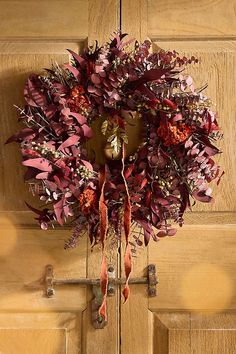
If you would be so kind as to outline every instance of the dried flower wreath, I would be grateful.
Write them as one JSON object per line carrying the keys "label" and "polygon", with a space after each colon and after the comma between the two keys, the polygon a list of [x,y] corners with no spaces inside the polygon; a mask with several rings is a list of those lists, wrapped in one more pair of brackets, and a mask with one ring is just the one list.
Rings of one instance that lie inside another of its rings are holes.
{"label": "dried flower wreath", "polygon": [[[126,48],[132,42],[123,40],[126,34],[119,33],[114,35],[111,41],[100,47],[96,45],[88,48],[80,55],[69,50],[72,62],[61,67],[55,64],[42,75],[33,74],[28,79],[24,88],[25,108],[20,111],[20,119],[28,126],[9,138],[7,143],[15,141],[20,143],[23,160],[22,164],[28,168],[24,176],[34,192],[43,201],[50,206],[39,210],[27,204],[30,209],[35,212],[42,229],[46,229],[55,222],[63,225],[70,217],[75,226],[72,236],[66,243],[65,248],[76,246],[79,235],[88,231],[92,246],[98,243],[102,244],[103,256],[101,270],[101,287],[104,299],[99,313],[106,317],[107,268],[104,250],[108,231],[119,240],[124,229],[126,246],[125,263],[126,284],[123,292],[126,300],[129,294],[128,281],[131,270],[131,246],[143,244],[139,237],[143,236],[146,246],[151,238],[155,241],[164,236],[173,236],[177,231],[170,225],[171,220],[182,226],[184,211],[191,207],[190,198],[207,203],[213,201],[208,183],[214,179],[220,182],[219,166],[214,162],[212,157],[221,151],[212,144],[221,137],[215,114],[210,108],[211,101],[201,93],[205,87],[198,90],[194,89],[192,77],[182,74],[185,65],[198,62],[195,57],[188,58],[179,56],[177,52],[161,50],[155,53],[150,52],[151,43],[147,40],[142,44],[135,42],[132,52]],[[99,165],[94,157],[86,150],[86,143],[93,137],[92,122],[102,118],[101,133],[105,138],[104,149],[105,163]],[[133,155],[126,157],[127,135],[127,113],[131,120],[141,120],[142,124],[141,144]],[[132,224],[139,225],[144,233],[130,235]]]}

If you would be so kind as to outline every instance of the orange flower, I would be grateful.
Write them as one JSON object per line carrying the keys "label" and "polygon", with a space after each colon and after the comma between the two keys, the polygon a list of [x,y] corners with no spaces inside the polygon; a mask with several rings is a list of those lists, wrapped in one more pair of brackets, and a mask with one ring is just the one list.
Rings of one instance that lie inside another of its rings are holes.
{"label": "orange flower", "polygon": [[161,122],[159,128],[157,129],[157,133],[159,137],[163,140],[164,145],[168,146],[175,145],[176,145],[184,141],[190,136],[191,132],[191,128],[183,123],[179,122],[175,124],[168,122],[167,123]]}
{"label": "orange flower", "polygon": [[70,93],[70,96],[68,100],[68,104],[71,110],[78,113],[82,111],[82,112],[88,109],[89,107],[89,103],[87,99],[84,95],[85,92],[83,87],[80,85],[78,85],[73,87]]}
{"label": "orange flower", "polygon": [[97,195],[95,191],[90,188],[86,188],[80,195],[79,197],[79,201],[82,211],[85,215],[92,211],[96,206],[98,201]]}

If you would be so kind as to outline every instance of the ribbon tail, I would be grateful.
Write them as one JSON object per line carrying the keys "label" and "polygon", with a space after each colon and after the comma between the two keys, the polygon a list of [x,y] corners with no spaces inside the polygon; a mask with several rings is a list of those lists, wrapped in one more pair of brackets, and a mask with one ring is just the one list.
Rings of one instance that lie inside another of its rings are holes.
{"label": "ribbon tail", "polygon": [[106,322],[107,318],[107,305],[106,301],[107,295],[108,279],[107,264],[105,255],[103,255],[101,268],[100,279],[100,284],[101,290],[103,297],[102,303],[99,309],[99,315],[103,317],[105,320]]}
{"label": "ribbon tail", "polygon": [[126,193],[125,203],[124,208],[124,228],[126,244],[124,259],[124,264],[126,280],[125,286],[123,291],[124,301],[125,302],[126,302],[129,296],[130,291],[128,282],[129,282],[130,275],[132,268],[132,263],[131,252],[130,248],[129,241],[131,222],[131,206],[130,199],[127,182],[124,176],[124,171],[125,149],[125,145],[123,144],[122,165],[122,175],[125,187]]}
{"label": "ribbon tail", "polygon": [[104,169],[100,171],[100,190],[101,188],[99,203],[100,226],[100,239],[102,247],[102,260],[100,278],[100,283],[101,291],[103,296],[102,303],[99,309],[99,315],[101,315],[106,321],[107,317],[106,304],[107,291],[108,281],[108,277],[107,266],[106,257],[104,253],[105,243],[106,236],[108,228],[108,216],[107,207],[105,201],[104,191],[106,180],[106,168],[104,168]]}
{"label": "ribbon tail", "polygon": [[125,271],[126,277],[126,281],[125,286],[123,292],[124,299],[124,303],[126,302],[129,296],[130,292],[129,284],[128,284],[130,276],[130,274],[132,269],[131,252],[129,244],[126,248],[125,252],[124,261]]}

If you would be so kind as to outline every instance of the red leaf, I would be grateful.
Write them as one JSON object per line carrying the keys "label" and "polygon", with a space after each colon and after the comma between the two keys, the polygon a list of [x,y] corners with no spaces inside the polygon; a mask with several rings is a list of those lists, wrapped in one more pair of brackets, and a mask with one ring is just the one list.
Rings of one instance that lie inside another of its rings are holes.
{"label": "red leaf", "polygon": [[44,212],[43,211],[35,208],[30,205],[26,202],[25,201],[26,206],[33,212],[36,214],[40,215]]}
{"label": "red leaf", "polygon": [[85,124],[80,128],[82,128],[84,135],[86,138],[91,138],[93,135],[92,129],[88,126]]}
{"label": "red leaf", "polygon": [[217,181],[217,185],[219,185],[222,177],[225,173],[224,171],[223,171],[220,176],[219,176]]}
{"label": "red leaf", "polygon": [[36,179],[47,179],[49,174],[48,172],[43,172],[41,173],[40,173],[36,175]]}
{"label": "red leaf", "polygon": [[163,98],[163,103],[164,103],[170,107],[170,108],[175,109],[177,108],[177,106],[174,102],[170,100],[165,98],[164,100]]}
{"label": "red leaf", "polygon": [[144,179],[143,180],[141,184],[140,189],[141,191],[145,186],[147,184],[148,180],[146,178]]}
{"label": "red leaf", "polygon": [[70,71],[77,80],[79,80],[81,75],[80,76],[80,72],[73,66],[69,64],[64,64],[64,67]]}
{"label": "red leaf", "polygon": [[194,191],[193,194],[192,194],[195,199],[202,202],[208,203],[213,202],[213,198],[210,196],[205,194],[205,191]]}
{"label": "red leaf", "polygon": [[80,63],[78,64],[82,67],[85,67],[86,65],[86,63],[85,58],[84,60],[81,56],[69,49],[67,49],[69,52],[73,57],[77,63]]}
{"label": "red leaf", "polygon": [[100,84],[101,81],[99,75],[97,74],[92,74],[91,76],[91,80],[95,85]]}
{"label": "red leaf", "polygon": [[166,231],[162,230],[158,232],[157,235],[159,237],[166,237],[167,235]]}
{"label": "red leaf", "polygon": [[47,100],[45,95],[41,92],[40,93],[39,89],[32,80],[35,77],[33,75],[32,79],[30,77],[28,80],[26,84],[25,90],[25,94],[26,98],[33,99],[37,106],[44,106],[47,104]]}
{"label": "red leaf", "polygon": [[80,136],[77,135],[73,135],[70,137],[61,144],[58,148],[58,150],[62,150],[73,145],[76,145],[80,139]]}
{"label": "red leaf", "polygon": [[167,71],[166,69],[151,69],[147,71],[144,74],[138,81],[141,80],[142,82],[142,83],[156,80],[160,79]]}
{"label": "red leaf", "polygon": [[32,140],[35,136],[36,135],[33,129],[29,128],[24,128],[26,129],[23,129],[17,133],[13,135],[9,138],[7,140],[5,143],[6,144],[13,142],[18,142],[22,140]]}
{"label": "red leaf", "polygon": [[76,117],[76,119],[80,125],[82,125],[86,123],[87,121],[86,117],[85,117],[82,115],[78,113],[72,112],[70,112],[69,115],[73,116],[75,119]]}
{"label": "red leaf", "polygon": [[63,225],[62,213],[63,211],[63,204],[64,202],[62,198],[61,200],[60,200],[53,206],[54,208],[55,215],[57,220],[60,225]]}
{"label": "red leaf", "polygon": [[57,110],[57,106],[52,104],[48,106],[44,111],[45,113],[47,118],[49,118],[49,119],[53,117]]}
{"label": "red leaf", "polygon": [[125,169],[124,174],[125,179],[128,179],[132,173],[134,169],[134,165],[133,164],[129,166]]}
{"label": "red leaf", "polygon": [[53,171],[52,170],[52,166],[51,166],[49,161],[44,158],[36,158],[32,159],[29,159],[22,162],[23,165],[26,166],[32,167],[42,171],[49,172]]}
{"label": "red leaf", "polygon": [[93,167],[91,163],[85,160],[81,160],[81,161],[86,168],[91,171],[93,171]]}
{"label": "red leaf", "polygon": [[176,234],[177,230],[175,229],[168,229],[167,234],[169,236],[174,236]]}

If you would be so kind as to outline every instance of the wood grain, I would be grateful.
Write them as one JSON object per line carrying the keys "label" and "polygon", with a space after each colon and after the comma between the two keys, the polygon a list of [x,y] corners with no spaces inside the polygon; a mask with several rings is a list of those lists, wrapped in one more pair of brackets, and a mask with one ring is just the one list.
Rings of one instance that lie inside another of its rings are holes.
{"label": "wood grain", "polygon": [[178,1],[168,0],[159,0],[161,1],[150,0],[148,3],[148,13],[147,20],[148,26],[147,33],[152,39],[165,38],[171,39],[176,38],[181,38],[181,40],[188,38],[214,38],[235,37],[236,33],[236,24],[235,20],[236,12],[236,4],[235,0],[228,1],[226,0],[204,0],[194,1],[182,0]]}
{"label": "wood grain", "polygon": [[[20,155],[17,146],[2,146],[6,139],[19,128],[17,116],[12,104],[23,105],[23,86],[25,80],[31,72],[40,72],[43,67],[49,67],[54,59],[60,64],[68,61],[67,47],[78,53],[87,42],[93,43],[96,38],[102,43],[107,40],[112,32],[119,28],[119,1],[104,0],[40,1],[33,0],[25,1],[0,1],[1,20],[0,27],[0,123],[2,128],[0,136],[0,194],[1,198],[0,205],[0,230],[1,234],[0,245],[0,310],[6,313],[6,317],[0,317],[0,352],[21,354],[54,353],[119,353],[119,340],[118,325],[117,296],[108,300],[109,318],[109,326],[104,330],[95,330],[91,324],[91,291],[83,286],[55,286],[56,293],[54,297],[49,299],[44,296],[43,278],[45,265],[51,263],[54,267],[55,276],[62,279],[73,278],[98,277],[100,272],[101,253],[99,248],[92,253],[86,238],[80,240],[78,249],[64,251],[63,246],[71,231],[67,228],[57,228],[44,233],[33,225],[32,214],[25,210],[24,199],[37,206],[22,181],[23,169],[20,164]],[[117,255],[113,263],[116,268]]]}
{"label": "wood grain", "polygon": [[130,37],[139,40],[137,41],[142,41],[147,38],[148,14],[148,1],[138,0],[132,1],[134,0],[123,0],[121,7],[121,25],[123,33],[128,33]]}
{"label": "wood grain", "polygon": [[45,267],[48,263],[54,266],[55,277],[64,279],[71,278],[86,277],[86,266],[87,244],[86,239],[80,239],[79,248],[74,250],[66,251],[63,248],[65,240],[70,236],[71,230],[55,230],[46,231],[27,229],[17,229],[10,219],[5,218],[0,225],[0,266],[1,270],[0,275],[0,308],[5,310],[18,311],[67,309],[74,310],[78,309],[83,310],[86,306],[86,288],[82,286],[66,286],[56,287],[56,294],[53,298],[49,299],[44,296],[45,289],[43,282]]}
{"label": "wood grain", "polygon": [[157,244],[152,244],[149,248],[149,262],[156,264],[159,278],[158,293],[157,297],[149,299],[149,308],[154,309],[158,308],[193,309],[199,310],[204,309],[211,309],[217,311],[224,309],[236,309],[235,282],[236,250],[235,225],[229,226],[222,225],[217,228],[204,226],[195,229],[186,227],[179,231],[176,237],[163,239]]}
{"label": "wood grain", "polygon": [[[89,303],[87,308],[83,315],[83,327],[84,331],[83,352],[86,353],[95,353],[99,354],[108,353],[119,353],[119,347],[120,343],[119,336],[119,313],[118,309],[119,303],[119,288],[116,292],[114,296],[107,299],[108,321],[108,326],[101,330],[96,330],[92,327],[91,320],[91,306],[90,302],[92,296],[90,288],[88,291],[88,299]],[[113,32],[119,28],[119,1],[115,0],[91,0],[89,3],[89,25],[88,40],[91,45],[96,39],[101,44],[105,43],[110,37]],[[102,256],[100,247],[95,247],[92,251],[88,241],[87,256],[87,277],[99,277],[100,273]],[[108,264],[112,264],[118,277],[119,275],[119,261],[116,249],[113,251],[107,259]],[[96,134],[96,130],[94,130],[94,134]]]}
{"label": "wood grain", "polygon": [[119,30],[120,24],[120,4],[119,0],[91,0],[87,3],[89,3],[89,16],[88,20],[89,24],[88,31],[88,39],[90,44],[92,44],[97,40],[100,45],[104,44],[105,42],[109,40],[114,32],[115,31]]}
{"label": "wood grain", "polygon": [[12,313],[0,315],[0,349],[1,353],[8,354],[18,353],[21,354],[39,354],[43,353],[50,354],[65,354],[63,353],[77,354],[82,353],[81,342],[82,333],[81,322],[81,313],[69,313],[71,312],[59,313],[20,313],[14,314]]}
{"label": "wood grain", "polygon": [[[236,185],[235,154],[236,138],[234,125],[236,110],[236,101],[233,93],[235,84],[236,73],[235,69],[236,5],[235,1],[218,0],[180,1],[137,1],[123,0],[122,5],[122,29],[138,39],[149,38],[154,41],[153,51],[161,47],[165,49],[175,49],[182,54],[200,57],[200,64],[187,67],[186,71],[196,79],[197,87],[209,83],[206,92],[213,100],[219,115],[219,121],[225,137],[219,146],[225,152],[220,157],[219,162],[226,174],[219,187],[214,188],[216,203],[212,205],[199,205],[185,215],[185,224],[174,238],[166,238],[157,243],[151,242],[148,251],[148,255],[140,253],[138,261],[144,266],[150,263],[156,264],[159,280],[157,297],[149,299],[147,309],[139,308],[137,298],[142,305],[144,301],[142,295],[145,287],[139,286],[133,297],[131,292],[128,309],[136,307],[130,311],[121,310],[125,315],[122,321],[122,327],[126,329],[122,334],[123,347],[122,352],[174,354],[219,354],[223,353],[231,354],[235,352],[235,319],[234,310],[236,305],[235,276],[235,237],[236,231],[235,206]],[[132,324],[137,332],[139,346],[135,345],[136,337],[133,331],[134,351],[130,344],[131,338],[127,323]],[[146,339],[152,331],[152,341],[147,346]],[[143,343],[139,338],[141,331]],[[147,314],[149,318],[148,325],[146,320]],[[202,310],[208,310],[207,314]]]}
{"label": "wood grain", "polygon": [[[203,313],[200,315],[189,312],[153,312],[153,329],[154,353],[170,354],[187,354],[204,353],[229,354],[233,353],[236,335],[235,321],[233,324],[232,320],[235,320],[235,314],[223,313],[215,315],[210,313]],[[222,328],[222,323],[224,323],[224,328]],[[165,336],[161,338],[161,333]]]}
{"label": "wood grain", "polygon": [[[121,302],[120,306],[121,316],[121,353],[141,353],[150,352],[152,343],[151,338],[148,332],[143,336],[144,328],[150,327],[150,318],[148,310],[147,286],[134,285],[130,285],[130,296],[128,300],[124,305],[123,301],[123,297],[121,297]],[[148,255],[146,248],[142,247],[137,252],[136,257],[133,257],[132,261],[133,265],[133,270],[130,277],[141,277],[146,276],[147,271]],[[121,266],[123,270],[123,257],[121,257]]]}
{"label": "wood grain", "polygon": [[31,39],[33,38],[37,40],[41,39],[52,39],[54,41],[66,39],[80,39],[84,40],[87,36],[89,27],[88,18],[88,0],[71,0],[69,4],[68,1],[64,0],[56,1],[58,0],[45,1],[45,0],[38,2],[34,0],[23,0],[19,1],[15,0],[9,0],[7,1],[1,1],[1,12],[0,35],[0,39],[5,40],[9,39],[20,40]]}

